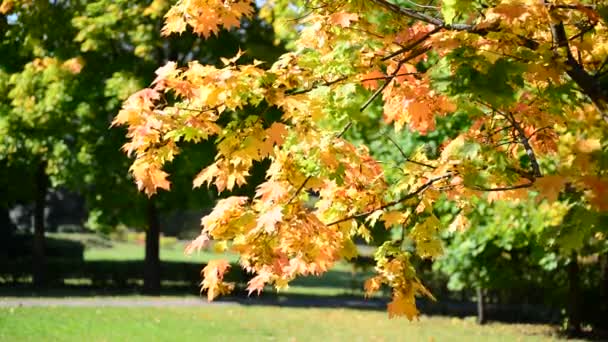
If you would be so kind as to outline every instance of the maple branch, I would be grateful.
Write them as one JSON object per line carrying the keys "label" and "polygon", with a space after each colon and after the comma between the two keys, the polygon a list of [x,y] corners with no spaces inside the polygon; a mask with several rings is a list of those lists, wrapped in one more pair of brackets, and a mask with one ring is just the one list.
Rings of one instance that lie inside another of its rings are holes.
{"label": "maple branch", "polygon": [[542,175],[538,162],[536,158],[535,153],[530,144],[528,138],[526,136],[524,131],[520,125],[516,120],[512,113],[508,113],[508,117],[507,118],[511,123],[518,133],[521,142],[525,149],[526,153],[530,159],[531,166],[533,170],[534,177],[542,177]]}
{"label": "maple branch", "polygon": [[426,5],[419,4],[415,2],[410,0],[405,0],[409,3],[417,7],[419,7],[425,9],[439,10],[442,9],[438,6]]}
{"label": "maple branch", "polygon": [[419,56],[425,53],[431,49],[428,46],[419,50],[413,52],[409,55],[403,59],[398,61],[397,65],[393,73],[386,78],[386,82],[372,94],[360,108],[360,111],[363,112],[373,101],[390,83],[396,76],[402,65],[410,60]]}
{"label": "maple branch", "polygon": [[405,153],[401,147],[389,136],[387,134],[387,137],[395,146],[399,151],[406,161],[417,165],[422,166],[433,169],[437,169],[434,166],[427,164],[414,160],[410,159]]}
{"label": "maple branch", "polygon": [[[286,205],[288,205],[295,199],[305,186],[312,177],[313,176],[307,176],[307,177],[297,189],[293,196],[289,199]],[[353,121],[349,121],[336,137],[337,138],[341,138],[347,131],[352,125]]]}
{"label": "maple branch", "polygon": [[306,93],[311,91],[315,89],[320,86],[330,86],[345,80],[348,79],[348,76],[343,76],[331,81],[326,81],[322,83],[318,83],[308,88],[299,90],[287,91],[286,90],[285,95],[297,95]]}
{"label": "maple branch", "polygon": [[546,5],[553,9],[553,8],[558,9],[566,9],[581,10],[581,8],[592,9],[590,10],[594,10],[598,7],[596,5],[584,4],[555,4],[545,3],[545,5]]}
{"label": "maple branch", "polygon": [[411,199],[424,192],[436,182],[453,176],[455,174],[449,170],[448,172],[442,175],[431,178],[425,183],[419,187],[415,190],[396,200],[387,203],[374,209],[361,213],[345,217],[327,224],[327,226],[331,226],[354,219],[367,216],[371,214],[376,211],[385,209],[396,205]]}
{"label": "maple branch", "polygon": [[[390,76],[382,76],[364,79],[361,80],[361,82],[363,82],[375,80],[385,80],[393,77],[389,75]],[[404,73],[395,75],[395,77],[405,76],[418,75],[422,73],[420,72],[407,72],[409,73]]]}
{"label": "maple branch", "polygon": [[360,111],[363,112],[373,101],[388,85],[394,78],[403,63],[399,61],[395,70],[386,80],[384,84],[376,90],[360,108]]}
{"label": "maple branch", "polygon": [[568,39],[563,22],[559,21],[550,23],[551,32],[553,37],[554,53],[558,56],[560,55],[559,51],[562,50],[566,53],[566,72],[573,81],[580,87],[584,94],[588,96],[605,121],[608,121],[608,95],[601,85],[598,79],[589,74],[576,60],[571,52]]}
{"label": "maple branch", "polygon": [[425,34],[423,36],[411,43],[394,52],[389,55],[382,58],[381,61],[385,61],[390,59],[405,52],[409,51],[414,48],[418,45],[422,43],[432,35],[442,29],[439,25],[432,30]]}
{"label": "maple branch", "polygon": [[607,65],[608,61],[608,57],[604,59],[604,60],[600,66],[597,70],[594,77],[597,78],[601,76],[602,74],[602,69]]}
{"label": "maple branch", "polygon": [[526,183],[517,185],[501,187],[489,188],[478,186],[477,186],[468,187],[475,190],[488,192],[505,191],[514,190],[518,189],[531,187],[534,183],[535,182],[531,180],[529,183]]}
{"label": "maple branch", "polygon": [[526,138],[530,139],[539,132],[543,130],[552,128],[552,126],[545,126],[537,129],[529,136]]}
{"label": "maple branch", "polygon": [[457,24],[446,24],[443,20],[412,9],[404,8],[400,6],[394,4],[385,0],[371,0],[371,1],[384,8],[392,12],[408,17],[412,19],[416,19],[442,28],[458,30],[463,30],[470,31],[474,30],[474,25],[455,23]]}

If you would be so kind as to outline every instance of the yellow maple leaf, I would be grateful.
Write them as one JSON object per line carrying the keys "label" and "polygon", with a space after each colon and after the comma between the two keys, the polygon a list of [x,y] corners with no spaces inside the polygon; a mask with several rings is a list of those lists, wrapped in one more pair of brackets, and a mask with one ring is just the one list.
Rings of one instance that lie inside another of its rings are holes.
{"label": "yellow maple leaf", "polygon": [[385,228],[387,228],[387,229],[396,224],[400,224],[404,222],[407,216],[405,213],[397,211],[389,211],[391,212],[386,212],[382,215],[381,220],[384,221]]}
{"label": "yellow maple leaf", "polygon": [[389,318],[399,317],[402,316],[406,316],[410,321],[418,317],[419,313],[416,307],[415,302],[413,295],[407,297],[402,294],[398,293],[394,295],[392,301],[387,305],[388,310]]}
{"label": "yellow maple leaf", "polygon": [[209,301],[211,301],[219,295],[229,293],[234,287],[234,283],[224,283],[223,280],[224,275],[230,267],[228,261],[219,259],[221,260],[211,260],[203,270],[204,280],[203,278],[201,291],[207,290],[207,296]]}

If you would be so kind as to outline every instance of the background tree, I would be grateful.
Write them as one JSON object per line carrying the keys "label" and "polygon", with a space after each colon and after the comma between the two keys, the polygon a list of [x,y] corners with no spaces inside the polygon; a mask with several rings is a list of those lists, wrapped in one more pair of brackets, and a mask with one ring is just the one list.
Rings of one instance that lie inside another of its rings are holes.
{"label": "background tree", "polygon": [[[231,54],[251,46],[253,55],[261,59],[271,59],[281,50],[272,44],[270,30],[258,21],[247,22],[253,30],[225,32],[222,38],[204,41],[193,35],[184,35],[178,39],[165,40],[160,37],[163,14],[169,9],[168,1],[2,1],[2,51],[4,56],[0,70],[0,90],[3,94],[0,115],[2,138],[0,158],[12,171],[5,184],[7,207],[19,199],[26,202],[36,200],[35,221],[36,240],[34,260],[36,264],[35,281],[41,283],[44,259],[44,226],[43,215],[47,188],[63,186],[82,193],[86,196],[90,214],[88,226],[97,229],[107,229],[121,223],[136,227],[146,227],[146,255],[144,285],[147,292],[158,293],[160,287],[159,240],[160,229],[159,215],[180,209],[208,207],[213,191],[179,191],[152,201],[137,193],[125,177],[129,166],[128,159],[119,151],[124,142],[124,132],[107,129],[113,117],[129,94],[153,80],[155,68],[170,59],[185,63],[191,60],[199,60],[205,63],[217,63],[220,55]],[[194,147],[179,156],[174,169],[183,178],[192,177],[190,165],[204,163],[214,157],[213,145]],[[33,185],[16,187],[17,179],[23,179],[25,185]]]}

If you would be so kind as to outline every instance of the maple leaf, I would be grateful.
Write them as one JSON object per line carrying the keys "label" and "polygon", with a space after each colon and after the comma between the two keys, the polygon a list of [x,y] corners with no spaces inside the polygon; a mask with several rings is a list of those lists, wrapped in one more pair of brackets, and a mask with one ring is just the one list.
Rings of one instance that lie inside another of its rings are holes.
{"label": "maple leaf", "polygon": [[258,217],[256,229],[263,229],[267,233],[274,233],[276,224],[283,219],[282,207],[277,205],[266,211]]}
{"label": "maple leaf", "polygon": [[283,143],[284,140],[288,133],[287,126],[284,124],[276,122],[274,122],[266,131],[268,138],[268,140],[275,144],[279,145]]}
{"label": "maple leaf", "polygon": [[363,87],[369,90],[373,90],[378,88],[379,84],[379,81],[384,79],[387,77],[382,72],[376,69],[363,75],[361,75],[361,80]]}
{"label": "maple leaf", "polygon": [[191,255],[193,252],[198,251],[205,248],[209,245],[210,240],[208,235],[205,233],[201,233],[197,238],[189,243],[188,244],[185,248],[184,253],[187,255]]}
{"label": "maple leaf", "polygon": [[[207,183],[209,186],[212,182],[214,177],[218,175],[220,170],[217,164],[218,163],[214,163],[209,166],[205,168],[196,175],[193,181],[193,188],[196,188],[202,186],[202,184]],[[222,190],[217,189],[220,191]]]}
{"label": "maple leaf", "polygon": [[551,175],[542,177],[536,180],[534,184],[534,188],[538,189],[542,197],[545,198],[551,202],[553,202],[557,200],[560,193],[564,188],[567,182],[567,178],[559,175]]}
{"label": "maple leaf", "polygon": [[230,267],[228,261],[219,259],[221,260],[211,260],[203,270],[203,274],[204,278],[202,282],[202,286],[201,291],[207,290],[208,301],[211,301],[221,294],[229,293],[234,288],[234,284],[230,283],[224,283],[223,280],[224,275]]}
{"label": "maple leaf", "polygon": [[177,67],[177,63],[172,61],[169,61],[163,66],[159,68],[154,72],[158,76],[153,80],[152,85],[154,85],[160,83],[168,78],[173,78],[178,72]]}
{"label": "maple leaf", "polygon": [[379,290],[383,282],[383,280],[381,276],[376,276],[371,278],[370,278],[365,281],[364,284],[365,295],[368,297],[372,295]]}
{"label": "maple leaf", "polygon": [[176,33],[181,34],[186,30],[187,24],[182,15],[179,14],[176,7],[174,7],[169,10],[165,16],[165,22],[160,34],[164,36],[168,36],[172,34],[172,33]]}
{"label": "maple leaf", "polygon": [[0,5],[0,14],[7,14],[13,9],[14,5],[14,1],[12,0],[3,0],[1,4]]}
{"label": "maple leaf", "polygon": [[404,222],[407,216],[407,215],[401,212],[397,211],[391,211],[389,212],[385,212],[382,216],[381,220],[384,221],[385,228],[387,228],[387,229],[396,224],[400,224]]}
{"label": "maple leaf", "polygon": [[409,298],[402,294],[395,294],[391,302],[389,302],[387,306],[388,310],[389,318],[404,316],[410,321],[418,317],[419,313],[416,307],[415,302],[413,296],[409,297]]}
{"label": "maple leaf", "polygon": [[334,25],[338,25],[344,28],[350,27],[351,23],[351,22],[358,21],[359,16],[355,13],[342,12],[338,12],[330,15],[329,20],[330,23]]}
{"label": "maple leaf", "polygon": [[254,292],[257,292],[258,296],[263,290],[265,285],[270,282],[272,277],[272,273],[268,267],[263,267],[258,273],[258,274],[249,281],[247,289],[249,295]]}
{"label": "maple leaf", "polygon": [[270,180],[259,185],[257,188],[255,197],[260,199],[261,201],[269,203],[276,203],[285,197],[288,193],[288,189],[285,183],[283,182],[274,181]]}

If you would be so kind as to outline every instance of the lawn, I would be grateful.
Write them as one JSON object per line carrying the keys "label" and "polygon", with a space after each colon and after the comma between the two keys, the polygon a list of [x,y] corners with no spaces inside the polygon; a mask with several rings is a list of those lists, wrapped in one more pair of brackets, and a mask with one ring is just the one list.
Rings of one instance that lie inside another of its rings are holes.
{"label": "lawn", "polygon": [[104,307],[97,308],[79,307],[30,307],[0,308],[0,341],[170,341],[174,340],[199,341],[412,341],[553,341],[558,339],[548,326],[493,324],[479,327],[470,319],[424,317],[418,322],[411,322],[401,319],[388,319],[385,312],[367,311],[344,309],[324,309],[226,305],[213,305],[196,307],[132,307],[128,308]]}

